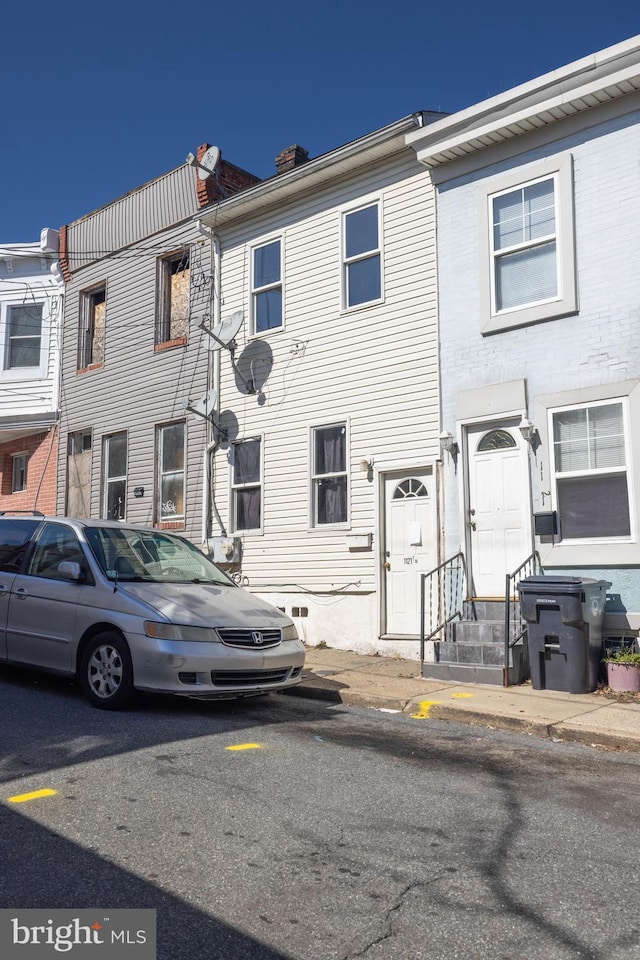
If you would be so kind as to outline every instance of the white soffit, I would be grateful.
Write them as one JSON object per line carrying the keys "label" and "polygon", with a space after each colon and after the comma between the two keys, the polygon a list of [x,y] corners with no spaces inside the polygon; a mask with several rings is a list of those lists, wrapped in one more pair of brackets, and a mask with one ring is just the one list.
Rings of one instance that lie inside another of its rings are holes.
{"label": "white soffit", "polygon": [[546,126],[640,90],[640,38],[635,38],[604,52],[521,86],[420,130],[412,131],[406,137],[407,144],[414,148],[419,161],[431,168]]}

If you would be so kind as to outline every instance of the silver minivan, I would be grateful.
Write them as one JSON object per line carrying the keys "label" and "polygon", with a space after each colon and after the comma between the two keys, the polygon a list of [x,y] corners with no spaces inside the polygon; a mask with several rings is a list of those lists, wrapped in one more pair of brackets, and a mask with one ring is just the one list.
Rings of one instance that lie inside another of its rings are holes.
{"label": "silver minivan", "polygon": [[167,693],[202,699],[237,698],[284,689],[300,681],[306,653],[292,621],[279,610],[241,588],[185,538],[158,529],[133,526],[117,521],[8,515],[0,515],[0,660],[77,677],[88,700],[100,709],[122,709],[130,703],[135,690]]}

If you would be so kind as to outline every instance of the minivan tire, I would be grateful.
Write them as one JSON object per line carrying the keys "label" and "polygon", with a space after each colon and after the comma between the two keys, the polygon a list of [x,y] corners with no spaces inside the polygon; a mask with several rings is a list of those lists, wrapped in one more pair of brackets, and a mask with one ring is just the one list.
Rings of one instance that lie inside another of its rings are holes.
{"label": "minivan tire", "polygon": [[84,694],[94,707],[105,710],[120,710],[130,705],[134,695],[132,660],[127,643],[121,635],[115,631],[104,631],[97,635],[89,642],[82,655],[80,670],[80,681]]}

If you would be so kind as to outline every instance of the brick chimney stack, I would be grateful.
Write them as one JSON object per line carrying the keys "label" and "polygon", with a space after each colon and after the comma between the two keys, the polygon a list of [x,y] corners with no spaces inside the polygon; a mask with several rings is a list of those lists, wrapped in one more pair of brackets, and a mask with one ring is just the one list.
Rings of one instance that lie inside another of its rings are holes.
{"label": "brick chimney stack", "polygon": [[280,152],[275,160],[277,174],[284,173],[303,164],[309,160],[308,151],[296,143]]}

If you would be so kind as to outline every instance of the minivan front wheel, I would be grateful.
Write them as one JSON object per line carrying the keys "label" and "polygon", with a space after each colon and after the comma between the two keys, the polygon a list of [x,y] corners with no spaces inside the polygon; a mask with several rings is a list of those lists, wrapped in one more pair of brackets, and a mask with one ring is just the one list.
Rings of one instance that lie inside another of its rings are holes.
{"label": "minivan front wheel", "polygon": [[111,710],[123,709],[131,703],[133,696],[133,670],[130,652],[126,642],[122,636],[114,631],[106,631],[97,635],[89,642],[82,656],[80,672],[80,682],[85,695],[93,706],[100,709]]}

